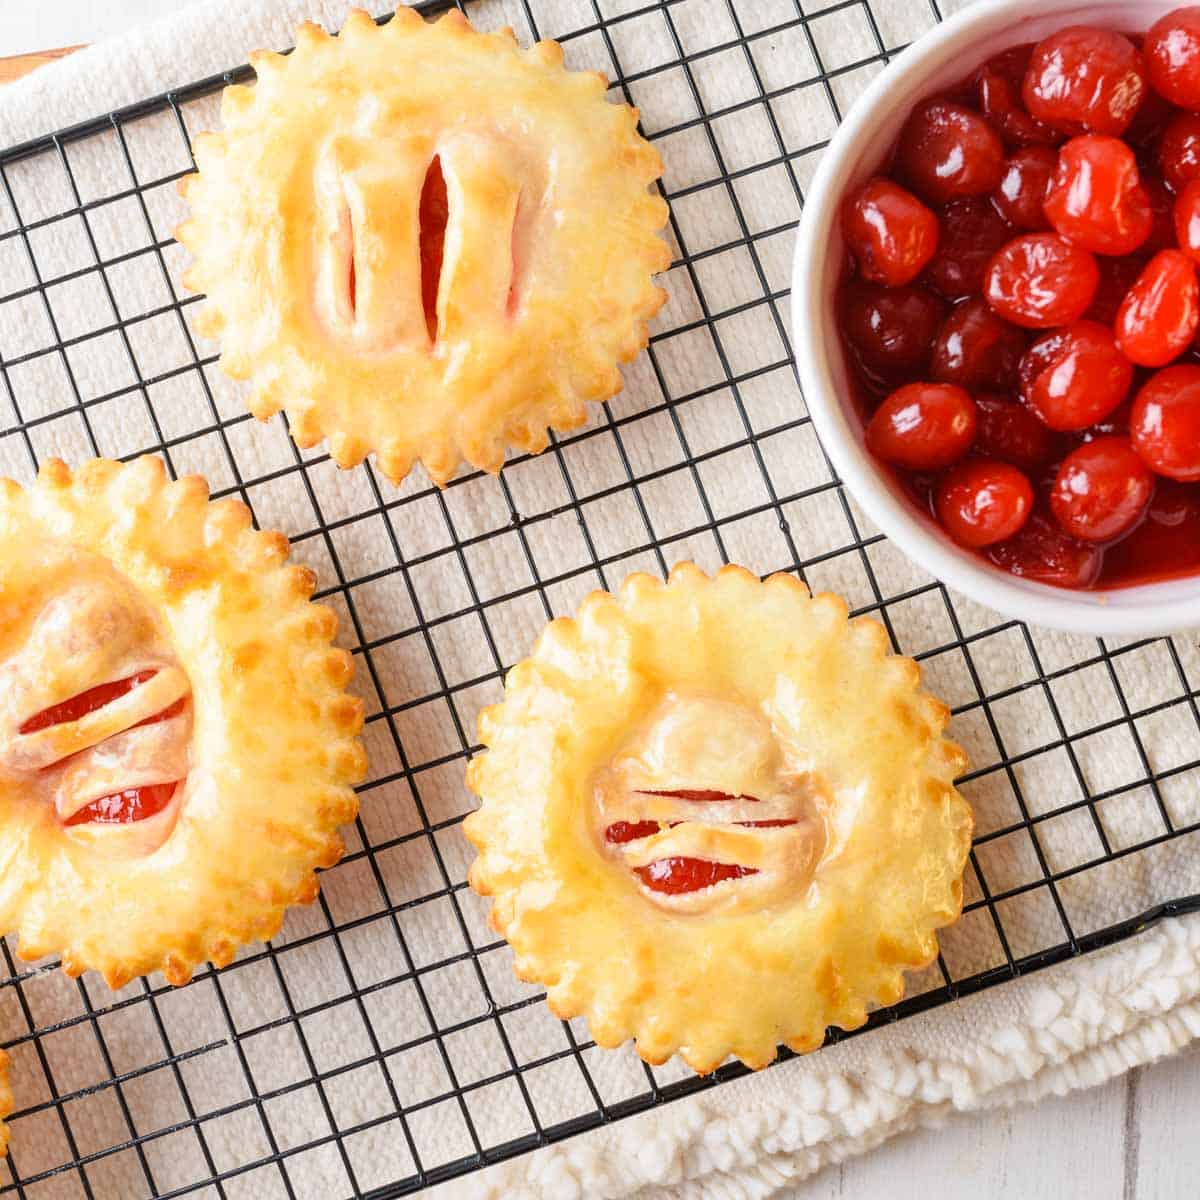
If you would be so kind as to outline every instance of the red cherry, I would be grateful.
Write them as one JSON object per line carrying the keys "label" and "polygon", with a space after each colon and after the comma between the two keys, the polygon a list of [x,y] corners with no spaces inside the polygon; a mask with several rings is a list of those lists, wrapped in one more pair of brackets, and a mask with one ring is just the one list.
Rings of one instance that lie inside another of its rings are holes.
{"label": "red cherry", "polygon": [[1137,249],[1149,236],[1153,222],[1148,194],[1140,185],[1138,169],[1133,152],[1119,139],[1099,135],[1084,135],[1070,140],[1060,149],[1057,166],[1044,201],[1045,213],[1058,233],[1076,245],[1097,254],[1126,255]]}
{"label": "red cherry", "polygon": [[1174,223],[1178,247],[1195,261],[1200,262],[1200,179],[1187,183],[1176,200],[1174,208]]}
{"label": "red cherry", "polygon": [[935,493],[935,507],[940,522],[954,541],[969,548],[981,548],[1012,537],[1028,519],[1033,503],[1032,487],[1027,477],[1010,464],[979,458],[962,463],[948,471],[938,482]]}
{"label": "red cherry", "polygon": [[1167,183],[1178,194],[1190,181],[1200,179],[1200,115],[1189,113],[1178,113],[1166,126],[1161,135],[1158,146],[1158,161],[1161,172]]}
{"label": "red cherry", "polygon": [[1135,257],[1106,257],[1097,259],[1102,279],[1092,304],[1085,315],[1086,319],[1110,326],[1115,322],[1121,303],[1141,272],[1145,262]]}
{"label": "red cherry", "polygon": [[118,793],[103,796],[85,805],[64,821],[65,826],[76,826],[89,823],[106,824],[125,824],[143,820],[155,815],[167,807],[176,789],[176,781],[164,784],[150,785],[126,789]]}
{"label": "red cherry", "polygon": [[1034,118],[1070,132],[1088,131],[1118,137],[1129,127],[1146,91],[1145,69],[1139,52],[1128,39],[1114,32],[1083,26],[1063,28],[1035,45],[1024,80],[1022,93],[1026,109]]}
{"label": "red cherry", "polygon": [[1120,436],[1103,436],[1080,446],[1066,458],[1059,469],[1050,497],[1051,508],[1057,521],[1066,532],[1085,541],[1105,542],[1124,535],[1141,520],[1154,492],[1154,476],[1134,451],[1128,439]]}
{"label": "red cherry", "polygon": [[977,106],[1007,143],[1021,147],[1036,145],[1052,146],[1061,140],[1061,133],[1033,118],[1024,110],[1021,94],[1022,83],[1034,48],[1033,43],[1012,47],[993,57],[978,70],[974,83],[974,98]]}
{"label": "red cherry", "polygon": [[1150,367],[1164,366],[1182,354],[1193,341],[1200,323],[1200,289],[1192,260],[1178,250],[1164,250],[1154,257],[1144,269],[1122,302],[1115,324],[1117,344],[1126,357],[1139,365]]}
{"label": "red cherry", "polygon": [[1049,328],[1070,323],[1078,319],[1092,303],[1100,282],[1099,268],[1093,255],[1054,234],[1027,234],[1012,240],[992,258],[985,276],[985,296],[992,309],[1011,322],[1029,328]]}
{"label": "red cherry", "polygon": [[1063,531],[1048,517],[1036,511],[1021,531],[1014,538],[989,548],[988,555],[990,560],[1013,574],[1063,588],[1084,589],[1093,586],[1099,577],[1103,562],[1103,551],[1095,545],[1074,539]]}
{"label": "red cherry", "polygon": [[900,133],[896,162],[901,173],[919,195],[933,204],[943,204],[953,199],[990,193],[998,183],[1003,170],[1004,160],[1002,143],[987,121],[977,113],[949,100],[934,98],[916,106]]}
{"label": "red cherry", "polygon": [[955,300],[979,294],[982,290],[985,273],[990,259],[1012,237],[1012,231],[987,198],[979,197],[951,202],[941,212],[941,236],[937,252],[929,263],[925,278],[936,291],[948,299]]}
{"label": "red cherry", "polygon": [[928,471],[941,469],[959,460],[971,446],[976,430],[976,414],[974,402],[965,390],[955,385],[917,382],[900,387],[886,399],[872,417],[866,429],[866,445],[877,457],[910,470]]}
{"label": "red cherry", "polygon": [[1143,44],[1143,52],[1149,79],[1156,92],[1178,107],[1195,110],[1200,109],[1200,7],[1192,6],[1178,9],[1163,16],[1148,31]]}
{"label": "red cherry", "polygon": [[1016,384],[1018,366],[1029,339],[1021,329],[1009,324],[993,313],[981,297],[976,296],[957,305],[943,323],[934,341],[930,369],[931,376],[940,382],[953,383],[972,392],[983,390],[1007,390]]}
{"label": "red cherry", "polygon": [[1144,462],[1157,474],[1182,482],[1200,482],[1200,366],[1187,364],[1172,366],[1158,372],[1145,384],[1136,396],[1131,416],[1131,436],[1133,447]]}
{"label": "red cherry", "polygon": [[842,329],[856,356],[867,371],[874,376],[894,380],[907,373],[920,374],[928,360],[930,348],[944,315],[945,305],[924,288],[916,285],[892,289],[856,280],[847,285],[843,292],[841,307]]}
{"label": "red cherry", "polygon": [[1001,396],[982,395],[975,397],[977,413],[977,428],[974,449],[980,455],[1010,463],[1029,474],[1036,474],[1060,456],[1062,439],[1021,403]]}
{"label": "red cherry", "polygon": [[1049,428],[1063,432],[1081,430],[1101,420],[1115,410],[1128,393],[1133,377],[1133,366],[1121,353],[1110,330],[1095,322],[1081,320],[1063,329],[1053,331],[1034,342],[1022,360],[1020,368],[1022,399]]}
{"label": "red cherry", "polygon": [[758,869],[690,857],[671,857],[654,861],[647,865],[633,868],[634,872],[645,886],[654,891],[671,895],[688,893],[706,888],[723,881],[756,874]]}
{"label": "red cherry", "polygon": [[1033,145],[1017,151],[1009,158],[999,186],[992,196],[992,203],[1000,214],[1013,228],[1024,231],[1043,231],[1052,227],[1043,206],[1051,180],[1058,163],[1057,153],[1048,146]]}
{"label": "red cherry", "polygon": [[893,287],[905,285],[915,279],[932,257],[937,246],[939,229],[935,214],[909,192],[889,180],[877,177],[871,179],[843,202],[841,217],[843,233],[858,262],[862,276],[870,281]]}

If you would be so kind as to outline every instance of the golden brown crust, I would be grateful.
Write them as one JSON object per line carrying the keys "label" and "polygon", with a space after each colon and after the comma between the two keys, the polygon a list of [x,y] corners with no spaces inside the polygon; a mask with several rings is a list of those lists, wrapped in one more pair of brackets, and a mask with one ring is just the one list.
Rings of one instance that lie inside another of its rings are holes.
{"label": "golden brown crust", "polygon": [[[177,985],[201,962],[228,963],[238,945],[274,934],[287,907],[316,897],[315,869],[333,864],[342,850],[335,828],[357,812],[353,786],[365,772],[361,702],[345,694],[350,656],[328,644],[337,624],[330,612],[309,602],[309,573],[285,565],[287,539],[252,529],[246,508],[230,500],[209,503],[203,479],[168,481],[158,458],[127,464],[94,459],[73,472],[57,461],[47,463],[30,489],[0,488],[0,775],[0,932],[17,931],[22,958],[58,954],[69,975],[96,968],[114,988],[156,969]],[[160,815],[127,824],[65,824],[93,798],[129,787],[178,781],[170,806]],[[124,696],[84,718],[32,733],[21,729],[32,714],[110,680],[126,678],[145,667],[157,673]],[[71,653],[54,653],[52,635],[73,640]]]}
{"label": "golden brown crust", "polygon": [[[650,277],[668,266],[671,254],[657,232],[666,222],[666,204],[646,189],[662,172],[658,154],[637,134],[635,109],[606,102],[603,77],[564,71],[559,47],[544,42],[523,50],[509,32],[477,34],[456,9],[431,24],[403,8],[383,27],[354,11],[336,39],[312,25],[301,26],[293,55],[254,54],[257,84],[227,88],[222,103],[223,131],[196,139],[197,173],[182,182],[193,216],[176,233],[196,258],[184,281],[209,299],[195,319],[198,332],[222,340],[221,366],[234,378],[251,380],[250,410],[263,419],[285,408],[296,443],[306,448],[327,437],[334,461],[350,467],[374,451],[380,470],[397,483],[418,459],[438,485],[448,481],[462,461],[498,472],[507,444],[532,453],[545,449],[548,426],[565,430],[584,422],[586,402],[608,398],[622,387],[617,364],[634,358],[648,339],[647,322],[666,298]],[[450,213],[437,303],[438,337],[431,345],[421,301],[419,203],[427,169],[436,157],[446,180]]]}
{"label": "golden brown crust", "polygon": [[[468,875],[476,892],[493,897],[490,923],[511,942],[518,977],[545,985],[551,1010],[563,1018],[585,1015],[597,1044],[611,1047],[633,1037],[644,1060],[659,1064],[677,1052],[698,1072],[711,1071],[731,1053],[755,1068],[773,1060],[779,1042],[804,1052],[821,1044],[826,1026],[858,1027],[870,1006],[895,1002],[903,993],[903,970],[926,966],[936,954],[935,931],[958,917],[973,819],[952,781],[966,766],[963,751],[943,736],[948,710],[921,692],[916,664],[890,654],[885,631],[873,620],[848,620],[844,602],[829,594],[813,597],[790,575],[760,581],[741,568],[725,567],[712,578],[682,563],[665,583],[642,574],[628,578],[616,596],[594,592],[573,618],[549,624],[532,655],[508,673],[504,702],[481,713],[479,732],[487,751],[471,761],[467,781],[483,802],[463,828],[480,852]],[[757,873],[680,896],[655,895],[630,869],[672,855],[755,866]],[[613,820],[659,822],[659,833],[610,846],[604,832]],[[689,787],[738,797],[717,805],[673,798]],[[746,827],[752,815],[788,823],[778,828]],[[690,762],[702,777],[682,777]]]}

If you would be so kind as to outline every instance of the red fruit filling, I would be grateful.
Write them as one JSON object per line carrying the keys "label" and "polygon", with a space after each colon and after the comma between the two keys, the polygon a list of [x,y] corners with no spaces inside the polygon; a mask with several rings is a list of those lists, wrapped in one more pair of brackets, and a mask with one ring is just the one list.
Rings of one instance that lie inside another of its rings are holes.
{"label": "red fruit filling", "polygon": [[984,279],[984,297],[997,314],[1014,324],[1028,328],[1041,329],[1068,324],[1080,318],[1093,302],[1100,283],[1099,268],[1092,254],[1054,234],[1030,234],[1013,239],[992,258]]}
{"label": "red fruit filling", "polygon": [[1072,133],[1087,131],[1118,137],[1130,126],[1146,90],[1145,68],[1140,54],[1129,39],[1118,33],[1084,26],[1065,27],[1036,45],[1023,81],[1022,94],[1026,110],[1037,120]]}
{"label": "red fruit filling", "polygon": [[1051,225],[1044,206],[1050,184],[1058,166],[1058,154],[1049,146],[1035,145],[1019,150],[1010,157],[998,187],[992,196],[992,202],[998,212],[1011,227],[1022,231],[1035,232],[1049,230]]}
{"label": "red fruit filling", "polygon": [[939,229],[935,214],[909,192],[887,179],[875,178],[870,180],[844,203],[842,211],[842,228],[847,243],[855,255],[862,276],[870,281],[893,287],[904,285],[915,279],[933,256],[937,246]]}
{"label": "red fruit filling", "polygon": [[1097,438],[1079,447],[1066,458],[1059,469],[1050,497],[1052,511],[1059,524],[1066,532],[1086,541],[1107,542],[1126,534],[1140,521],[1154,492],[1154,476],[1134,451],[1127,438],[1109,435]]}
{"label": "red fruit filling", "polygon": [[164,810],[170,802],[177,784],[171,783],[133,788],[99,798],[80,809],[64,822],[66,826],[76,826],[89,823],[112,824],[123,824],[144,820]]}
{"label": "red fruit filling", "polygon": [[[106,706],[153,677],[157,672],[153,670],[147,670],[126,678],[101,684],[58,704],[41,711],[28,719],[19,728],[19,734],[29,734],[57,725],[77,721],[83,717]],[[142,721],[138,725],[147,725],[163,721],[178,714],[186,704],[186,700],[180,699],[160,712]]]}
{"label": "red fruit filling", "polygon": [[1142,49],[1149,80],[1155,91],[1173,105],[1187,109],[1200,109],[1200,6],[1181,8],[1162,17],[1148,30]]}
{"label": "red fruit filling", "polygon": [[[758,873],[757,869],[696,858],[675,856],[657,860],[647,865],[633,868],[634,872],[643,883],[652,890],[668,894],[682,894],[702,889],[724,880],[744,877]],[[635,822],[615,821],[605,829],[605,840],[610,844],[623,844],[658,833],[664,825],[655,819]],[[759,802],[757,797],[746,795],[735,796],[724,792],[706,789],[677,789],[673,790],[644,790],[642,794],[671,797],[693,802],[707,803],[737,801]],[[783,828],[797,823],[791,819],[769,819],[760,821],[740,821],[732,823],[740,827],[759,828]],[[678,820],[664,823],[669,828],[678,825]]]}
{"label": "red fruit filling", "polygon": [[1142,39],[1084,25],[1060,29],[1035,46],[1016,46],[988,60],[962,84],[913,108],[884,170],[846,202],[843,230],[860,268],[838,291],[843,333],[855,373],[868,447],[957,542],[1014,574],[1067,588],[1123,586],[1200,571],[1200,93],[1200,10],[1200,5],[1167,14]]}
{"label": "red fruit filling", "polygon": [[1155,473],[1180,482],[1192,483],[1200,482],[1200,365],[1177,365],[1157,372],[1142,388],[1135,399],[1131,415],[1130,430],[1133,447],[1141,458]]}
{"label": "red fruit filling", "polygon": [[633,869],[640,881],[653,891],[674,895],[694,892],[714,885],[723,881],[758,874],[757,869],[689,857],[669,857]]}
{"label": "red fruit filling", "polygon": [[996,316],[982,299],[977,296],[956,306],[939,329],[932,348],[930,372],[935,381],[955,384],[970,391],[999,391],[1015,386],[1020,361],[1028,345],[1028,334]]}
{"label": "red fruit filling", "polygon": [[1044,211],[1057,232],[1077,246],[1096,254],[1129,255],[1139,248],[1149,237],[1154,223],[1149,196],[1141,184],[1134,152],[1120,139],[1095,134],[1072,138],[1062,148],[1044,200]]}
{"label": "red fruit filling", "polygon": [[1027,477],[1011,464],[976,458],[953,469],[938,482],[934,495],[936,511],[943,526],[953,539],[961,545],[972,548],[984,547],[1009,538],[1019,531],[1029,517],[1033,501],[1032,487]]}
{"label": "red fruit filling", "polygon": [[993,128],[979,113],[949,100],[935,98],[919,104],[912,112],[901,133],[895,162],[901,174],[921,197],[933,204],[944,204],[953,199],[989,194],[998,185],[1004,168],[1003,145]]}
{"label": "red fruit filling", "polygon": [[1020,370],[1022,399],[1049,429],[1060,431],[1081,431],[1106,417],[1115,410],[1128,393],[1133,377],[1133,367],[1118,348],[1112,332],[1104,326],[1091,321],[1079,321],[1063,329],[1052,332],[1035,341],[1021,361]]}
{"label": "red fruit filling", "polygon": [[1131,288],[1119,308],[1115,323],[1116,341],[1122,353],[1132,362],[1145,367],[1163,367],[1180,355],[1193,343],[1200,320],[1200,288],[1192,260],[1180,251],[1171,249],[1162,251],[1150,261]]}

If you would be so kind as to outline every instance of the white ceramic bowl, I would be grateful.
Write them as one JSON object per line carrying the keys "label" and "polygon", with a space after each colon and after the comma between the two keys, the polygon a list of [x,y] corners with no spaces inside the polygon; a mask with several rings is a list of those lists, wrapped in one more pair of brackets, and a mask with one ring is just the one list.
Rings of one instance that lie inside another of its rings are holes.
{"label": "white ceramic bowl", "polygon": [[1072,632],[1111,635],[1159,634],[1200,625],[1200,577],[1111,590],[1070,591],[1018,578],[957,547],[929,518],[923,517],[865,449],[862,424],[853,406],[849,378],[835,319],[834,294],[843,251],[837,211],[844,193],[877,170],[913,105],[922,98],[965,77],[986,59],[1009,46],[1036,41],[1062,26],[1082,23],[1142,33],[1161,15],[1179,6],[1180,0],[981,0],[937,27],[899,55],[856,102],[832,140],[806,198],[795,255],[792,300],[793,337],[805,399],[820,438],[842,479],[872,520],[915,561],[950,586],[1008,616]]}

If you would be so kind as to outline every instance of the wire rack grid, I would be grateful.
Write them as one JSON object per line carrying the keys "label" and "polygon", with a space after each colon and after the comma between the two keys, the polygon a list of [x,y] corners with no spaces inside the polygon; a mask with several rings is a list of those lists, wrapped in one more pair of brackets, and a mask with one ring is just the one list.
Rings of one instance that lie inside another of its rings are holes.
{"label": "wire rack grid", "polygon": [[[173,184],[191,168],[190,134],[215,122],[215,92],[251,73],[243,67],[0,154],[0,468],[26,480],[46,456],[161,454],[172,473],[202,470],[216,494],[240,496],[261,524],[285,529],[297,558],[314,566],[356,657],[372,770],[343,863],[325,875],[319,903],[289,916],[280,937],[176,991],[155,976],[111,993],[90,977],[70,982],[51,963],[21,966],[6,943],[0,951],[0,1039],[10,1052],[18,1106],[0,1196],[47,1197],[404,1195],[740,1076],[734,1064],[705,1079],[592,1045],[584,1025],[554,1021],[535,990],[519,984],[464,877],[469,858],[458,826],[471,804],[461,780],[479,707],[498,699],[503,671],[525,653],[543,622],[637,568],[663,573],[678,559],[792,571],[877,616],[955,710],[952,730],[973,758],[962,786],[978,814],[964,916],[904,1002],[871,1018],[868,1029],[1131,935],[1162,915],[1196,908],[1188,835],[1200,828],[1200,651],[1189,637],[1116,643],[1067,637],[1000,620],[918,573],[872,528],[834,476],[809,424],[788,350],[785,310],[792,238],[807,181],[843,110],[895,51],[943,15],[932,0],[475,0],[464,6],[478,26],[514,25],[522,37],[556,36],[571,66],[604,69],[664,155],[674,261],[665,283],[673,296],[621,394],[539,457],[515,456],[498,479],[467,473],[440,492],[416,477],[393,489],[370,466],[338,473],[323,453],[297,451],[282,422],[252,424],[235,390],[215,369],[215,347],[194,335],[171,230],[182,215]],[[108,314],[81,327],[79,312]]]}

